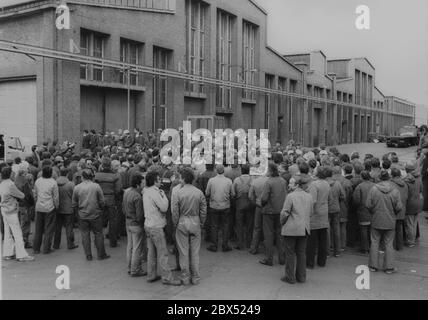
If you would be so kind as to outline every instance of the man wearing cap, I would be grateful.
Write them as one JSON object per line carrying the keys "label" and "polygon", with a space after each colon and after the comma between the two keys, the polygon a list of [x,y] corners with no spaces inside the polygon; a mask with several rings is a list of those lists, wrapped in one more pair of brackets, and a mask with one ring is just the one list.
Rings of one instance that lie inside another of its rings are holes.
{"label": "man wearing cap", "polygon": [[111,166],[111,161],[107,158],[103,158],[101,166],[100,171],[95,174],[95,182],[99,184],[103,192],[105,200],[104,225],[108,223],[109,227],[108,236],[109,234],[110,247],[114,248],[117,246],[118,232],[118,215],[116,205],[116,203],[119,198],[119,196],[122,191],[121,180],[120,176],[112,171]]}
{"label": "man wearing cap", "polygon": [[82,242],[86,257],[88,261],[92,261],[91,241],[90,232],[94,232],[95,244],[97,250],[98,260],[104,260],[110,258],[105,251],[103,231],[102,213],[105,203],[103,192],[100,186],[92,181],[93,177],[92,171],[88,169],[84,169],[82,173],[82,182],[74,188],[72,199],[72,208],[78,213],[79,219],[79,226],[82,236]]}

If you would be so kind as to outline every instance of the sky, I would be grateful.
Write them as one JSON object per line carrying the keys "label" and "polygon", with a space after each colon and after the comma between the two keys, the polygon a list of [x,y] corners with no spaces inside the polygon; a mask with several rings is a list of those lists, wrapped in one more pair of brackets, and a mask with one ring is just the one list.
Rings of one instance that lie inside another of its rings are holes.
{"label": "sky", "polygon": [[[329,59],[357,57],[367,57],[374,65],[376,69],[377,87],[387,96],[394,95],[408,100],[418,104],[428,105],[428,0],[271,0],[256,0],[268,13],[268,43],[283,54],[308,52],[312,50],[322,50]],[[355,25],[357,17],[356,8],[360,5],[367,5],[370,10],[370,30],[358,30]]]}
{"label": "sky", "polygon": [[[285,54],[306,52],[319,49],[323,51],[329,59],[356,57],[367,57],[376,67],[377,87],[386,95],[394,95],[428,107],[428,0],[270,0],[256,0],[268,13],[268,43],[280,52]],[[355,11],[358,5],[367,5],[370,9],[371,30],[357,30],[355,23],[357,16]],[[0,6],[14,3],[23,2],[29,0],[0,0]]]}

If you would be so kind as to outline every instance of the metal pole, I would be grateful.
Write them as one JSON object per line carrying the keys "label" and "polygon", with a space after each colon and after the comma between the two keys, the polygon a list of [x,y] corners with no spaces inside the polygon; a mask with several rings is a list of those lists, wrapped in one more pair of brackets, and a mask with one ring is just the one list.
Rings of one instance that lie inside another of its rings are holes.
{"label": "metal pole", "polygon": [[128,68],[127,79],[127,123],[128,131],[130,131],[130,94],[131,90],[130,85],[130,68]]}

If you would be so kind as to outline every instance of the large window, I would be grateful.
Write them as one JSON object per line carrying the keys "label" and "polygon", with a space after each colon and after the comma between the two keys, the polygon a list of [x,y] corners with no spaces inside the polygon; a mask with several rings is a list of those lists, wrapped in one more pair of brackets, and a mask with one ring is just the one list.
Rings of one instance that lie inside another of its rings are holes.
{"label": "large window", "polygon": [[[126,63],[137,65],[140,64],[140,59],[143,45],[140,43],[124,39],[121,39],[120,44],[120,61]],[[135,86],[141,84],[138,78],[138,73],[134,71],[131,71],[129,76],[130,78],[130,84]],[[127,72],[121,71],[121,84],[127,84],[127,76],[128,78]]]}
{"label": "large window", "polygon": [[[105,46],[106,36],[90,31],[82,30],[80,40],[80,53],[83,55],[91,56],[99,58],[105,58]],[[104,70],[103,66],[95,65],[81,64],[81,69],[80,71],[81,79],[89,80],[104,81]]]}
{"label": "large window", "polygon": [[[232,38],[233,16],[223,11],[219,10],[217,16],[217,78],[221,80],[230,81],[232,80]],[[217,91],[217,107],[227,109],[231,109],[232,101],[232,92],[230,87],[222,85],[220,85]]]}
{"label": "large window", "polygon": [[[187,8],[187,70],[189,74],[199,76],[204,76],[205,70],[205,44],[206,38],[205,34],[206,6],[200,1],[192,0],[188,0],[186,10]],[[192,82],[186,82],[186,90],[199,93],[202,93],[204,88],[202,83]]]}
{"label": "large window", "polygon": [[[264,129],[269,129],[270,122],[270,118],[272,103],[272,95],[267,93],[265,95],[265,103],[264,122]],[[269,89],[273,89],[274,88],[274,84],[275,76],[266,74],[265,83],[265,87]]]}
{"label": "large window", "polygon": [[[256,75],[257,71],[256,66],[256,49],[257,33],[258,27],[251,23],[244,21],[243,24],[243,55],[242,59],[243,63],[243,69],[242,80],[245,84],[252,85],[256,85]],[[255,91],[245,90],[243,92],[243,98],[253,100],[255,100]]]}
{"label": "large window", "polygon": [[[153,78],[152,106],[153,131],[160,129],[164,130],[167,126],[167,97],[168,93],[167,82],[167,77],[165,76],[155,75]],[[165,49],[157,47],[154,47],[153,54],[153,67],[161,69],[169,69],[169,63],[171,52],[170,50]]]}

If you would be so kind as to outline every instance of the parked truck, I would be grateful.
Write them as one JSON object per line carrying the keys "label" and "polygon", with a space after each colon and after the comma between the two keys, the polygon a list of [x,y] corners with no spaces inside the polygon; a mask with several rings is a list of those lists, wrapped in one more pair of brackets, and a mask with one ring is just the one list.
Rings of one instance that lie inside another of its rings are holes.
{"label": "parked truck", "polygon": [[417,126],[405,126],[400,129],[400,134],[397,136],[389,136],[386,141],[387,147],[395,147],[399,148],[401,147],[406,148],[419,145],[418,144],[420,139],[419,135],[418,128]]}

